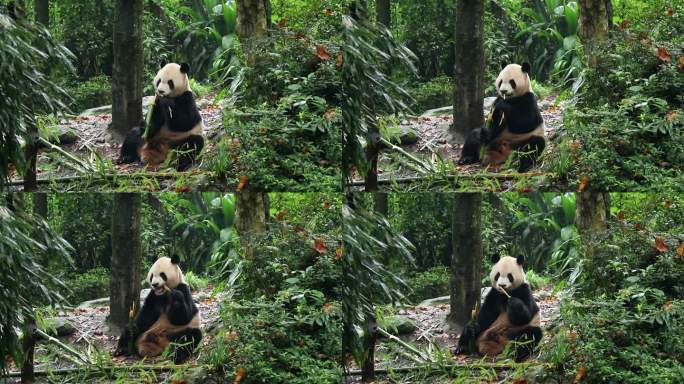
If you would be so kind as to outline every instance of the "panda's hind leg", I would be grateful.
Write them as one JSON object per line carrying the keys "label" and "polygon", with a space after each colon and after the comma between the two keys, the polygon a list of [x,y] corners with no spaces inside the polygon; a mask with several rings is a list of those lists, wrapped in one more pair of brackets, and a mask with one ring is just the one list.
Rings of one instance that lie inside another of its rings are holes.
{"label": "panda's hind leg", "polygon": [[204,138],[199,135],[192,135],[187,138],[187,140],[177,146],[175,149],[179,152],[177,170],[180,171],[184,171],[193,165],[197,157],[203,148],[204,146]]}
{"label": "panda's hind leg", "polygon": [[187,329],[178,333],[174,334],[169,337],[170,341],[176,344],[174,355],[174,364],[180,364],[186,361],[192,355],[199,344],[202,338],[201,330],[192,328],[193,329]]}
{"label": "panda's hind leg", "polygon": [[141,127],[143,127],[145,123],[141,123],[141,125],[133,128],[126,134],[125,138],[120,151],[120,155],[116,162],[118,164],[123,164],[136,162],[141,160],[139,153],[140,149],[143,145],[142,132]]}
{"label": "panda's hind leg", "polygon": [[533,354],[534,350],[542,338],[543,334],[540,327],[530,326],[520,330],[512,331],[507,335],[510,340],[515,342],[514,349],[516,362],[520,362],[526,359]]}
{"label": "panda's hind leg", "polygon": [[535,167],[536,167],[538,158],[540,157],[546,145],[544,136],[532,136],[526,143],[517,149],[520,153],[519,166],[518,171],[521,173],[526,172]]}

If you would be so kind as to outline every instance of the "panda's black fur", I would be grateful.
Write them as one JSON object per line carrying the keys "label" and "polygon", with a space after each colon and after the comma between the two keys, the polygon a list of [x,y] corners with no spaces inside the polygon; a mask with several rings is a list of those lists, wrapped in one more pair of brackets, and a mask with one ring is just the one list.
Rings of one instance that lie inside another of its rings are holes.
{"label": "panda's black fur", "polygon": [[[540,324],[539,308],[532,295],[531,289],[525,281],[509,292],[510,298],[498,290],[492,287],[486,297],[479,311],[474,326],[467,326],[461,336],[455,353],[473,353],[469,346],[476,345],[477,351],[484,355],[495,355],[501,353],[509,341],[515,341],[514,352],[516,361],[521,361],[530,356],[543,335]],[[500,259],[498,255],[493,255],[492,260],[494,264],[492,271],[496,269]],[[520,266],[520,272],[525,258],[519,255],[515,260]],[[492,286],[495,280],[492,277]]]}
{"label": "panda's black fur", "polygon": [[[179,154],[177,169],[183,171],[190,167],[204,146],[204,137],[192,132],[203,122],[192,91],[188,90],[177,96],[163,96],[157,93],[153,107],[151,123],[146,138],[143,138],[145,122],[141,122],[140,126],[132,128],[125,138],[120,153],[118,164],[141,161],[141,155],[144,151],[146,156],[152,159],[151,164],[162,163],[169,150],[177,150]],[[163,129],[165,126],[172,135],[185,136],[178,142],[171,141]],[[188,64],[180,64],[180,73],[186,75],[189,70]],[[168,85],[172,91],[183,84],[176,84],[171,80]],[[167,70],[167,65],[163,64],[158,76]]]}
{"label": "panda's black fur", "polygon": [[[157,295],[152,288],[145,299],[141,309],[137,312],[132,329],[127,326],[119,339],[114,356],[137,354],[152,357],[156,356],[170,343],[176,343],[173,353],[175,364],[182,363],[190,357],[202,339],[202,333],[199,327],[199,310],[194,302],[189,286],[182,280],[175,288],[169,288],[165,294]],[[141,351],[142,345],[146,348],[152,344],[154,352]],[[178,265],[179,259],[175,255],[171,260],[172,265]],[[130,342],[136,347],[134,351],[127,349]],[[155,332],[147,332],[154,328]],[[161,277],[165,277],[164,272]]]}
{"label": "panda's black fur", "polygon": [[[525,172],[536,166],[537,160],[545,148],[546,141],[543,135],[543,119],[539,110],[536,97],[530,90],[529,81],[516,83],[514,79],[509,79],[510,88],[523,92],[523,94],[505,98],[500,93],[495,101],[492,115],[490,128],[476,128],[471,130],[466,138],[458,165],[480,163],[480,153],[482,146],[494,156],[485,156],[485,164],[489,166],[487,158],[502,158],[504,162],[508,155],[500,156],[502,143],[520,153],[518,172]],[[527,62],[520,66],[522,75],[529,76],[530,66]],[[507,70],[507,65],[503,63],[501,77]],[[502,85],[499,79],[496,85],[498,91]],[[522,90],[518,87],[528,87]]]}

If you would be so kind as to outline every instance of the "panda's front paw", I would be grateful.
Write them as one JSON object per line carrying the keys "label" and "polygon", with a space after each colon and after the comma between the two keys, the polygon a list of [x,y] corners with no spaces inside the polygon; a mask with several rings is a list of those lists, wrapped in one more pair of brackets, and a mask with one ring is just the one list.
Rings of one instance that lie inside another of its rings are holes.
{"label": "panda's front paw", "polygon": [[514,311],[521,309],[519,308],[524,308],[524,303],[520,298],[516,297],[511,297],[508,301],[508,308]]}

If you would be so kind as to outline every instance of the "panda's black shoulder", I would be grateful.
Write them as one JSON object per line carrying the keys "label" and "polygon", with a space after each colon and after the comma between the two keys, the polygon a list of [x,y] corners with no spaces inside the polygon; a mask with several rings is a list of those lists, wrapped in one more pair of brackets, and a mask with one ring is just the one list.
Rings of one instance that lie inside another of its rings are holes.
{"label": "panda's black shoulder", "polygon": [[178,132],[184,132],[191,129],[201,121],[201,116],[195,102],[194,96],[191,91],[187,91],[174,99],[174,103],[172,117],[170,121],[169,128],[170,130]]}

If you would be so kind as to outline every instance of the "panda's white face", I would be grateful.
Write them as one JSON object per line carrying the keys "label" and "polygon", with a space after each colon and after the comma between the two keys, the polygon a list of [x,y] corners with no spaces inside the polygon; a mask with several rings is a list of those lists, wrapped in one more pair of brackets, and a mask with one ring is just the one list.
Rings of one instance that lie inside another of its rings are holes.
{"label": "panda's white face", "polygon": [[172,259],[167,257],[161,257],[152,265],[148,273],[147,278],[151,288],[156,295],[162,295],[166,293],[167,289],[171,289],[175,288],[180,284],[185,282],[183,274],[178,264],[178,260],[176,258]]}
{"label": "panda's white face", "polygon": [[530,91],[530,79],[529,77],[530,65],[524,62],[523,65],[513,64],[506,65],[499,74],[495,82],[495,86],[499,95],[504,98],[521,96]]}
{"label": "panda's white face", "polygon": [[504,256],[497,260],[498,256],[495,256],[494,262],[495,262],[490,273],[490,279],[493,288],[502,291],[504,290],[508,292],[514,290],[527,281],[525,275],[522,265],[525,259],[520,255],[517,259],[510,256]]}
{"label": "panda's white face", "polygon": [[163,66],[156,75],[153,81],[156,95],[162,97],[176,97],[181,95],[190,89],[188,75],[189,68],[188,64],[182,64],[170,63]]}

